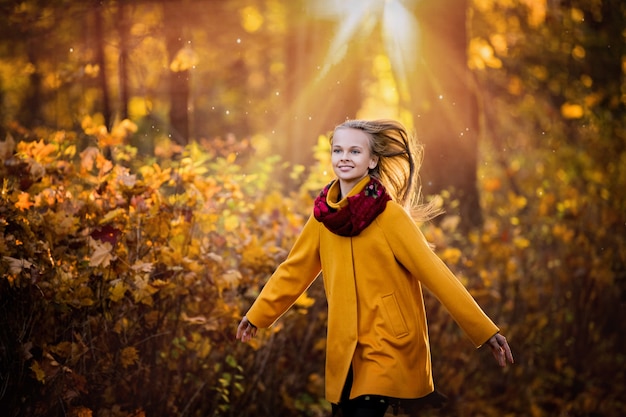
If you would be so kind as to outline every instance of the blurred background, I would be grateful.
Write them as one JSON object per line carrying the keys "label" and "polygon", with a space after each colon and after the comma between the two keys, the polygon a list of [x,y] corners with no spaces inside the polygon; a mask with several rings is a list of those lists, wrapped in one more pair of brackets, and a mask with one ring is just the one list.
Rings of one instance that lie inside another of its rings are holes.
{"label": "blurred background", "polygon": [[251,347],[234,344],[234,328],[270,273],[285,256],[310,210],[311,199],[330,178],[326,137],[335,125],[352,118],[392,118],[402,121],[425,145],[420,187],[425,198],[441,196],[445,215],[422,227],[436,249],[509,338],[517,363],[504,371],[496,368],[487,351],[475,351],[435,300],[427,298],[436,384],[451,400],[443,411],[423,411],[423,415],[480,416],[621,416],[625,414],[626,182],[626,4],[620,0],[101,0],[0,0],[0,150],[2,182],[0,260],[0,407],[9,416],[324,416],[331,408],[323,399],[325,304],[321,279],[271,331],[265,331]]}

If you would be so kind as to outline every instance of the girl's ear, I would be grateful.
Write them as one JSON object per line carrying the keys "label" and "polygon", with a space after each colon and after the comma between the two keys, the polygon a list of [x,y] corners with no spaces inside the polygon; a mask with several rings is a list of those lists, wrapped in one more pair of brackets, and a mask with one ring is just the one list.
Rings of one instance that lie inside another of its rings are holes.
{"label": "girl's ear", "polygon": [[376,168],[377,164],[378,164],[379,158],[378,156],[372,156],[372,157],[369,164],[369,169],[372,169]]}

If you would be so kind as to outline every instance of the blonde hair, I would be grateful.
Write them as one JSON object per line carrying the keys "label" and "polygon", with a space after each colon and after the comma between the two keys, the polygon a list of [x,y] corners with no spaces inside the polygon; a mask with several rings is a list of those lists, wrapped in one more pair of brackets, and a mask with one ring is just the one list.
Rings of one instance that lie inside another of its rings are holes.
{"label": "blonde hair", "polygon": [[369,174],[382,182],[392,199],[405,208],[416,221],[427,221],[441,213],[435,201],[425,204],[421,204],[421,188],[419,184],[419,170],[423,156],[423,146],[417,142],[414,135],[408,133],[405,127],[400,123],[393,120],[383,119],[379,120],[349,120],[338,125],[330,135],[331,145],[336,131],[342,129],[357,129],[366,133],[370,139],[370,152],[379,158],[376,168],[370,169]]}

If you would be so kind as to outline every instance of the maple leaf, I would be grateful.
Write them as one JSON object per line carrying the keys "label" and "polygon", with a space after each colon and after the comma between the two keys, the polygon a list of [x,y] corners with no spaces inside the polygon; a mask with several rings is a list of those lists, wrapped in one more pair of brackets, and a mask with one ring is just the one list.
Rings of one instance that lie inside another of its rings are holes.
{"label": "maple leaf", "polygon": [[52,154],[57,151],[57,146],[50,143],[47,145],[43,139],[39,140],[41,141],[33,142],[28,145],[30,149],[30,153],[35,160],[39,162],[43,161]]}
{"label": "maple leaf", "polygon": [[18,200],[15,204],[15,207],[23,211],[27,210],[35,204],[30,201],[30,194],[25,192],[21,192],[18,196]]}
{"label": "maple leaf", "polygon": [[3,256],[4,261],[8,262],[9,266],[9,272],[12,274],[18,274],[25,268],[29,269],[32,265],[32,263],[24,259],[19,259],[7,256]]}
{"label": "maple leaf", "polygon": [[111,260],[113,260],[115,256],[112,253],[113,246],[110,244],[112,243],[99,241],[92,238],[90,238],[90,246],[94,248],[94,250],[91,256],[89,265],[92,267],[96,267],[101,266],[107,268],[110,264]]}
{"label": "maple leaf", "polygon": [[139,302],[146,305],[152,305],[153,301],[151,296],[159,290],[150,284],[148,274],[145,275],[140,275],[136,276],[134,281],[135,287],[133,294],[135,302]]}
{"label": "maple leaf", "polygon": [[40,382],[45,382],[45,379],[46,375],[44,371],[37,360],[36,362],[36,359],[30,367],[30,369],[34,372],[36,380]]}
{"label": "maple leaf", "polygon": [[91,146],[88,147],[80,153],[81,161],[81,169],[84,171],[91,171],[93,168],[98,156],[100,156],[100,150],[96,147]]}
{"label": "maple leaf", "polygon": [[100,154],[96,161],[98,169],[99,169],[99,176],[101,177],[105,175],[113,169],[114,167],[113,163],[109,160],[105,158],[101,155]]}
{"label": "maple leaf", "polygon": [[150,262],[141,262],[137,261],[131,268],[135,271],[140,272],[151,272],[154,268],[154,264]]}
{"label": "maple leaf", "polygon": [[230,288],[234,288],[239,282],[242,278],[242,274],[236,269],[232,269],[227,271],[222,275],[222,281],[225,285],[222,287]]}
{"label": "maple leaf", "polygon": [[110,294],[109,299],[114,302],[118,302],[119,301],[123,298],[125,294],[128,289],[128,287],[124,282],[120,280],[113,287],[109,289]]}

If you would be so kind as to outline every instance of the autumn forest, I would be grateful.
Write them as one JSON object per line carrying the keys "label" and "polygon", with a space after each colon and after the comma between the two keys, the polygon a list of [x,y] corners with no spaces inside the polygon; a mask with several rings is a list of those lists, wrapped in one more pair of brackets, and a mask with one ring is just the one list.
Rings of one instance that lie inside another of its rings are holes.
{"label": "autumn forest", "polygon": [[515,356],[515,365],[500,369],[486,348],[475,348],[437,300],[425,291],[435,384],[449,399],[444,409],[423,409],[419,416],[501,417],[620,417],[626,414],[626,23],[626,2],[613,0],[0,0],[0,414],[7,417],[222,417],[331,416],[331,406],[324,398],[326,307],[322,275],[281,319],[247,345],[234,340],[237,324],[278,264],[284,259],[310,213],[314,196],[332,179],[328,135],[335,125],[352,118],[400,120],[425,145],[419,185],[424,199],[438,201],[444,214],[420,226],[435,250],[507,336]]}

